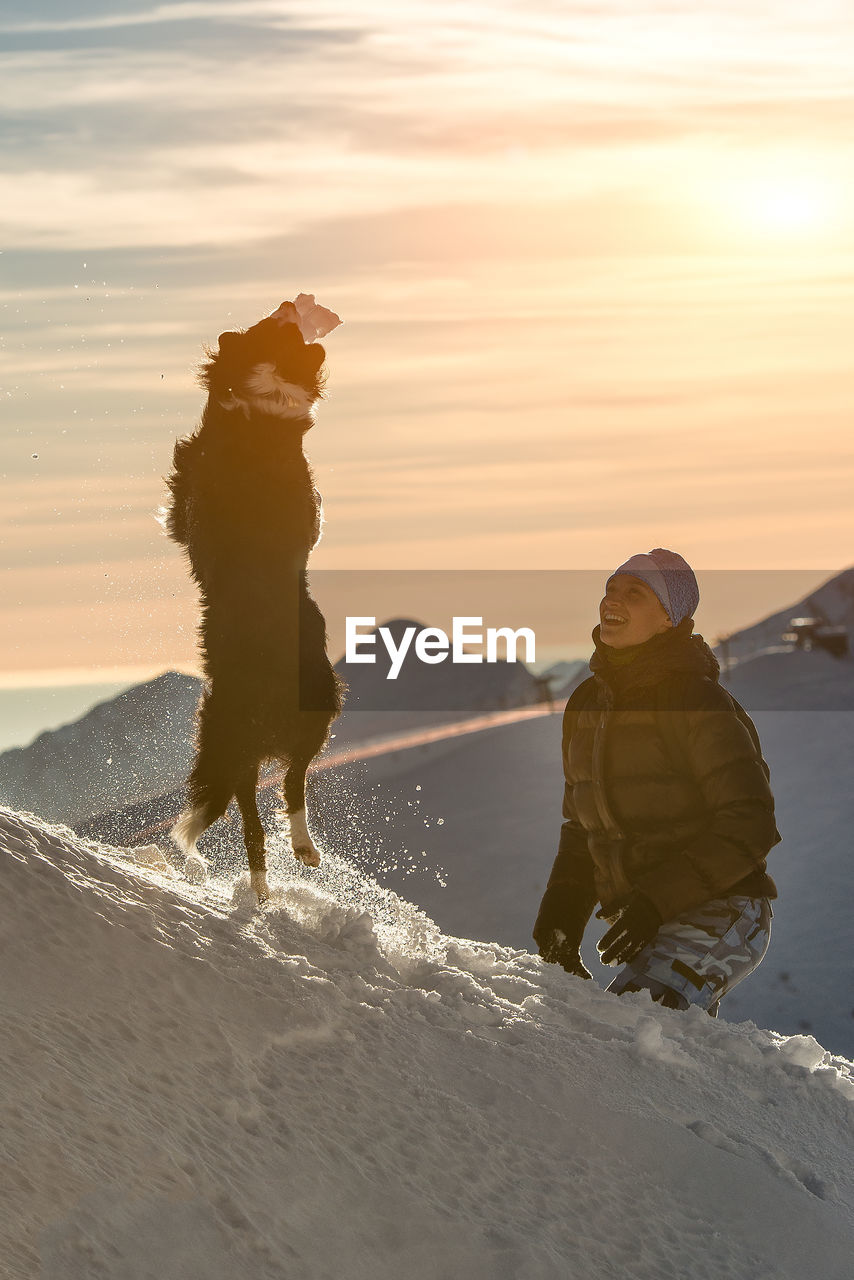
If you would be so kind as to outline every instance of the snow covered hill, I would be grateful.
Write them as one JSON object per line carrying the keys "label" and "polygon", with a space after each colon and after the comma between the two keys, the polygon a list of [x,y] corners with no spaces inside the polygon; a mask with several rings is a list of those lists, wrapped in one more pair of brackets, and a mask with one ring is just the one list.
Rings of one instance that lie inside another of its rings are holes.
{"label": "snow covered hill", "polygon": [[31,745],[0,753],[0,802],[15,808],[32,810],[49,819],[72,823],[127,803],[130,796],[139,801],[171,788],[187,771],[192,754],[193,721],[201,683],[196,677],[172,671],[129,689],[111,699],[98,704],[77,721],[40,735]]}
{"label": "snow covered hill", "polygon": [[809,595],[751,626],[731,635],[728,640],[728,651],[730,658],[740,661],[766,649],[780,646],[782,634],[788,631],[791,618],[798,616],[814,616],[829,624],[847,626],[852,644],[854,644],[854,566],[830,578]]}
{"label": "snow covered hill", "polygon": [[551,696],[555,700],[561,700],[566,701],[575,687],[589,675],[588,661],[584,659],[568,661],[561,661],[552,665],[542,672],[541,679],[547,682]]}
{"label": "snow covered hill", "polygon": [[854,711],[854,656],[836,657],[823,650],[802,651],[780,649],[757,653],[743,659],[722,677],[722,682],[752,713],[764,710],[799,711]]}
{"label": "snow covered hill", "polygon": [[5,1005],[0,1064],[5,1159],[0,1176],[0,1251],[7,1280],[146,1280],[150,1277],[273,1280],[441,1280],[462,1275],[477,1280],[664,1280],[848,1279],[854,1242],[854,1189],[850,1156],[854,1091],[850,1063],[831,1057],[809,1036],[792,1037],[655,1008],[643,995],[616,999],[517,950],[442,936],[425,916],[332,855],[318,872],[300,873],[277,847],[273,879],[281,887],[265,911],[253,908],[245,883],[192,886],[173,879],[151,850],[135,856],[77,840],[66,830],[0,809],[0,935],[3,939]]}

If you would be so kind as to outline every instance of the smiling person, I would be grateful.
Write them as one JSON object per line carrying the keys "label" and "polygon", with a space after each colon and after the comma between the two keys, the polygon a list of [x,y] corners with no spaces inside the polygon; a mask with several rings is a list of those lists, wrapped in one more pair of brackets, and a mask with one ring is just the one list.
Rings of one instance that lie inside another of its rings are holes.
{"label": "smiling person", "polygon": [[766,855],[779,840],[767,768],[753,721],[719,684],[719,664],[703,638],[692,631],[700,591],[692,569],[678,553],[659,548],[631,557],[608,577],[593,638],[592,675],[572,692],[563,719],[564,817],[558,851],[533,933],[543,959],[585,979],[591,976],[580,959],[581,940],[593,909],[610,927],[598,944],[603,963],[623,966],[607,990],[617,994],[648,990],[654,1000],[672,1009],[698,1005],[715,1017],[722,997],[758,966],[768,946],[775,884],[766,871]]}

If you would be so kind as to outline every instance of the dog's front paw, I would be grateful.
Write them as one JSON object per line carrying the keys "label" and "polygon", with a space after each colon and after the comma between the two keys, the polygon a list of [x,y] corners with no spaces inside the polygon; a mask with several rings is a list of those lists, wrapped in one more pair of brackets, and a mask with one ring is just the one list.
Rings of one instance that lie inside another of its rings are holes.
{"label": "dog's front paw", "polygon": [[294,846],[293,851],[295,858],[305,865],[311,867],[315,867],[320,865],[321,859],[320,853],[313,844],[306,845]]}

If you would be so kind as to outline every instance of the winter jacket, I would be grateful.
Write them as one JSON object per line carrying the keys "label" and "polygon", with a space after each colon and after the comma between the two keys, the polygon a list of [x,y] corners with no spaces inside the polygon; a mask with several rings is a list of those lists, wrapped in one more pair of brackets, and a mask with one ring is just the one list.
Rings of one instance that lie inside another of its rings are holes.
{"label": "winter jacket", "polygon": [[[780,839],[774,819],[774,802],[752,722],[738,717],[727,692],[718,684],[719,666],[711,650],[687,618],[676,628],[653,637],[629,656],[602,644],[598,625],[592,634],[597,649],[590,664],[593,675],[575,689],[566,707],[563,723],[564,802],[560,845],[534,932],[538,939],[547,928],[559,928],[577,942],[595,903],[600,901],[604,918],[612,917],[635,891],[646,895],[665,922],[715,897],[737,895],[776,898],[776,887],[766,871],[765,856]],[[675,756],[673,743],[681,744],[683,760]],[[669,726],[662,731],[662,716],[672,717]],[[606,655],[615,654],[620,665],[614,665]]]}

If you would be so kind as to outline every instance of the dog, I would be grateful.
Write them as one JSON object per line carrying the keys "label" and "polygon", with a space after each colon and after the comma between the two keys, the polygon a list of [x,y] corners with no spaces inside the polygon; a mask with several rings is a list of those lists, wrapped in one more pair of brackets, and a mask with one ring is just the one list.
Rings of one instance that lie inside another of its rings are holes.
{"label": "dog", "polygon": [[201,598],[200,644],[205,681],[197,712],[196,756],[188,780],[188,801],[170,834],[187,857],[187,869],[204,870],[195,846],[203,831],[224,814],[233,796],[239,805],[252,886],[261,904],[268,899],[265,838],[257,807],[256,790],[260,765],[273,759],[284,766],[283,796],[295,858],[310,867],[321,861],[305,817],[306,770],[327,742],[331,723],[340,714],[345,687],[328,659],[325,619],[309,591],[306,572],[309,555],[321,535],[322,505],[303,447],[304,436],[314,423],[315,403],[323,395],[325,349],[302,335],[326,332],[340,322],[333,313],[314,307],[335,322],[315,327],[296,308],[311,295],[302,295],[245,331],[223,332],[198,377],[208,396],[198,428],[175,444],[164,523],[169,536],[185,549]]}

